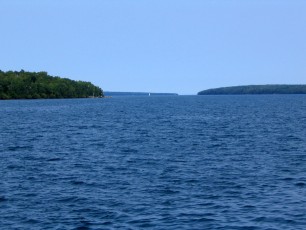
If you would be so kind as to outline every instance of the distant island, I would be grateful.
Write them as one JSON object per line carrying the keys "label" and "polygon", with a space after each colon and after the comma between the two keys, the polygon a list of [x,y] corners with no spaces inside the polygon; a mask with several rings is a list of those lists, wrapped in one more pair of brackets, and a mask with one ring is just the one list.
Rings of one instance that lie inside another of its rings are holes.
{"label": "distant island", "polygon": [[81,98],[100,97],[104,96],[102,89],[96,86],[89,82],[71,80],[66,78],[54,77],[47,74],[47,72],[27,72],[23,70],[19,71],[10,71],[4,72],[0,70],[0,99],[38,99],[61,98]]}
{"label": "distant island", "polygon": [[105,91],[104,94],[106,96],[112,96],[110,97],[117,96],[178,96],[178,94],[176,93],[158,93],[142,92],[115,92]]}
{"label": "distant island", "polygon": [[252,94],[306,94],[306,85],[287,85],[283,84],[275,85],[270,84],[272,85],[255,85],[239,86],[225,87],[210,89],[204,90],[199,92],[198,95],[231,95]]}

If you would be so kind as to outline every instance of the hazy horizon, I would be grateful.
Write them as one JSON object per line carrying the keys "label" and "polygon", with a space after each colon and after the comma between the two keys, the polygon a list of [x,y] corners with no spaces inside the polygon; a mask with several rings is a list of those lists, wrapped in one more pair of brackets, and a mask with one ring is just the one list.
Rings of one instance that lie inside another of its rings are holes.
{"label": "hazy horizon", "polygon": [[138,0],[124,1],[117,0],[93,1],[78,0],[74,1],[65,0],[61,1],[14,0],[1,2],[0,15],[0,23],[3,33],[1,37],[2,48],[1,53],[1,70],[47,71],[50,75],[71,78],[69,79],[89,81],[106,91],[123,92],[141,92],[174,93],[192,95],[206,89],[242,85],[285,84],[306,84],[306,32],[304,28],[306,20],[306,1],[298,0],[294,1],[276,0],[263,1],[223,0],[218,1],[156,0],[142,1]]}

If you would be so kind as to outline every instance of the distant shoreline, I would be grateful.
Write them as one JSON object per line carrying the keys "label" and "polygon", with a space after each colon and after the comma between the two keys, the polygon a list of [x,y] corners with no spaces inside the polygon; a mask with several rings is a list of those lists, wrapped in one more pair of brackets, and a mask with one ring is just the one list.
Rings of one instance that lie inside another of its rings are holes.
{"label": "distant shoreline", "polygon": [[159,93],[143,92],[118,92],[108,91],[104,91],[104,96],[112,96],[110,97],[119,96],[178,96],[178,94],[176,93]]}
{"label": "distant shoreline", "polygon": [[204,90],[199,92],[197,95],[261,95],[282,94],[306,94],[306,85],[290,85],[280,84],[276,85],[253,85],[239,86],[223,87]]}

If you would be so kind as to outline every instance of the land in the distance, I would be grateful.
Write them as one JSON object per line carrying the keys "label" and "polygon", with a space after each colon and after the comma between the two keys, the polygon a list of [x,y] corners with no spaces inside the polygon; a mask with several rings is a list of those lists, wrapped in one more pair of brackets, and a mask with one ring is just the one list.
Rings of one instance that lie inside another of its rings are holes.
{"label": "land in the distance", "polygon": [[306,85],[291,85],[279,84],[271,85],[273,84],[269,85],[256,85],[238,86],[226,87],[216,88],[204,90],[199,92],[198,95],[231,95],[252,94],[306,94]]}
{"label": "land in the distance", "polygon": [[116,92],[104,91],[104,95],[107,96],[112,96],[110,97],[117,96],[178,96],[178,94],[176,93],[158,93],[142,92]]}
{"label": "land in the distance", "polygon": [[4,72],[0,70],[0,99],[38,99],[61,98],[81,98],[100,97],[104,97],[102,89],[96,86],[89,82],[71,80],[67,78],[54,77],[47,74],[47,72],[27,72],[22,70],[20,71],[10,71]]}

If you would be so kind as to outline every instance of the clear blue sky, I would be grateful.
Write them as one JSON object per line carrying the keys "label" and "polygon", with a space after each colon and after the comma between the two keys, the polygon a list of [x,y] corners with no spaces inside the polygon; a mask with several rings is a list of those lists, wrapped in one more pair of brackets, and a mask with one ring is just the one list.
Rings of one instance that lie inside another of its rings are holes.
{"label": "clear blue sky", "polygon": [[296,83],[306,84],[306,0],[0,0],[0,69],[4,71],[10,70],[47,71],[49,74],[73,79],[90,81],[107,91],[176,92],[182,94],[195,94],[201,90],[215,87],[250,84]]}

